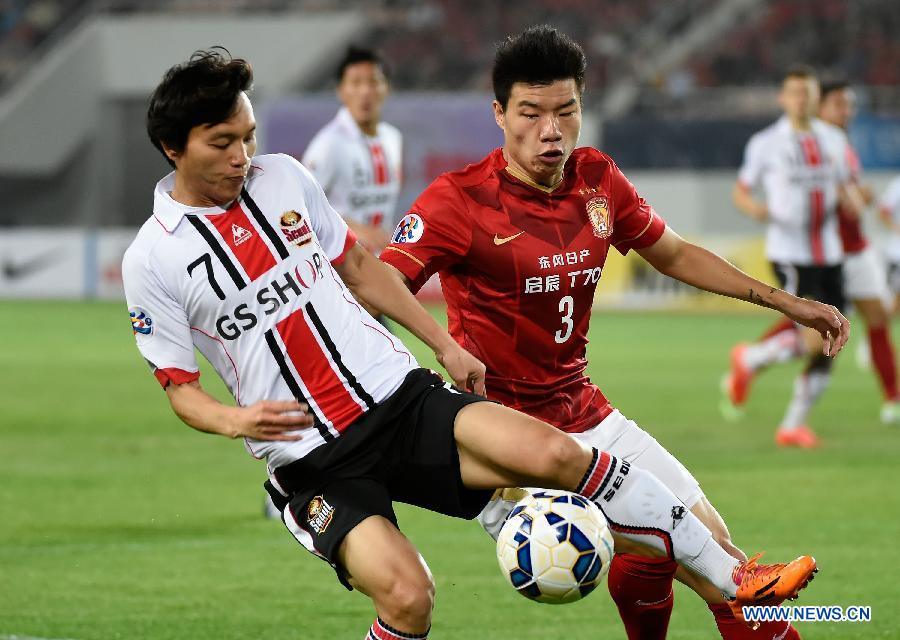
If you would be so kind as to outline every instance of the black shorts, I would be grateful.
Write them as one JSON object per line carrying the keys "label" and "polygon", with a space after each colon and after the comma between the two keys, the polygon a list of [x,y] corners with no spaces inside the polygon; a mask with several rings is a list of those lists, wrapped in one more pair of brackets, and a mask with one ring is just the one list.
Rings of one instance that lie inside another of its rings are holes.
{"label": "black shorts", "polygon": [[771,264],[781,286],[784,290],[796,296],[815,300],[823,303],[832,305],[843,312],[846,307],[846,299],[844,294],[842,265],[818,266],[798,265],[772,262]]}
{"label": "black shorts", "polygon": [[450,516],[471,519],[480,513],[493,494],[493,490],[469,490],[462,483],[454,431],[455,417],[462,408],[485,398],[454,388],[427,368],[411,371],[394,394],[350,425],[342,436],[317,448],[302,458],[273,470],[274,482],[266,481],[266,488],[292,534],[310,551],[329,562],[337,571],[342,583],[349,588],[337,559],[338,547],[348,532],[369,516],[380,515],[397,524],[392,501],[403,502]]}

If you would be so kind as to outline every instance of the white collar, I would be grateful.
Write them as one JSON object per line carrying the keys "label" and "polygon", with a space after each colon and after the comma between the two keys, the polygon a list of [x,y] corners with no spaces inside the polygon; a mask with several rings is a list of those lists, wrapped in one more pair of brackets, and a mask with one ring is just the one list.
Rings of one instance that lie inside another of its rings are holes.
{"label": "white collar", "polygon": [[815,133],[819,126],[820,121],[816,118],[810,118],[810,129],[807,131],[799,131],[794,128],[787,115],[782,115],[777,122],[777,125],[781,131],[793,133],[799,135]]}
{"label": "white collar", "polygon": [[[157,183],[154,193],[153,215],[168,233],[173,233],[183,217],[188,214],[207,215],[223,214],[227,209],[219,206],[201,207],[186,205],[174,200],[170,194],[175,184],[175,171],[172,171]],[[258,166],[252,164],[245,185],[261,170]]]}
{"label": "white collar", "polygon": [[375,136],[370,136],[364,132],[353,118],[347,107],[342,106],[337,113],[335,118],[342,126],[362,139],[367,140],[378,136],[381,123],[379,122],[376,126],[376,132]]}

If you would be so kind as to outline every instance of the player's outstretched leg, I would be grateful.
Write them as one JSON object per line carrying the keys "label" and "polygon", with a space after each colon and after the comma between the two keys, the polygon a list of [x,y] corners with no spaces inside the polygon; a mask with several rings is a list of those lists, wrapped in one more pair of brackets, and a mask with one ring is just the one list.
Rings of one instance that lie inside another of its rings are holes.
{"label": "player's outstretched leg", "polygon": [[831,369],[833,360],[819,353],[812,358],[804,371],[798,375],[794,382],[793,395],[781,424],[777,430],[775,436],[776,443],[780,446],[810,449],[819,446],[819,438],[808,425],[808,417],[811,410],[828,386],[831,378]]}
{"label": "player's outstretched leg", "polygon": [[[644,545],[658,555],[672,558],[691,571],[706,578],[737,606],[757,603],[776,604],[797,594],[807,583],[815,570],[815,560],[805,555],[786,565],[756,565],[754,561],[742,562],[728,554],[713,538],[709,529],[664,485],[652,474],[603,452],[587,447],[570,436],[519,412],[491,403],[476,403],[463,408],[456,417],[454,432],[459,453],[461,477],[467,487],[475,489],[526,486],[538,486],[578,492],[595,502],[605,514],[613,531],[619,538]],[[777,583],[772,589],[759,582],[759,575]]]}
{"label": "player's outstretched leg", "polygon": [[770,366],[797,358],[806,353],[806,346],[800,333],[790,321],[779,321],[772,330],[757,342],[751,344],[741,343],[732,348],[730,356],[730,370],[722,382],[723,402],[721,407],[723,413],[728,419],[737,416],[749,397],[750,389],[755,376]]}
{"label": "player's outstretched leg", "polygon": [[366,640],[426,639],[428,635],[434,599],[434,584],[432,576],[424,560],[409,540],[387,519],[381,516],[371,516],[362,521],[346,535],[338,550],[338,561],[350,585],[371,598],[376,608],[377,616],[366,636]]}
{"label": "player's outstretched leg", "polygon": [[866,324],[868,341],[867,350],[880,383],[884,399],[884,403],[881,413],[881,422],[888,423],[900,421],[900,391],[898,385],[894,345],[890,333],[890,319],[883,301],[878,298],[870,299],[854,300],[854,305],[862,316]]}

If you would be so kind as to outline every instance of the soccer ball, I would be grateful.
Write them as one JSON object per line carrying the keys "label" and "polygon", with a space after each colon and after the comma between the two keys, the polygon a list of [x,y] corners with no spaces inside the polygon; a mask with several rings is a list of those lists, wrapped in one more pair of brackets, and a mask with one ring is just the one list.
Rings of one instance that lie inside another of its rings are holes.
{"label": "soccer ball", "polygon": [[606,519],[598,507],[582,496],[562,491],[542,490],[525,497],[514,506],[502,527],[497,540],[497,556],[502,571],[512,586],[523,596],[542,603],[563,604],[580,600],[596,588],[608,571],[613,552],[613,541]]}

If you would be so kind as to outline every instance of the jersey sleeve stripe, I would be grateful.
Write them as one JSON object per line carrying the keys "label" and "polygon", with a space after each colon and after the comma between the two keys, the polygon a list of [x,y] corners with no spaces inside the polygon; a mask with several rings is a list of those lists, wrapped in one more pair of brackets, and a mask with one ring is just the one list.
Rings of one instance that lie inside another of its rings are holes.
{"label": "jersey sleeve stripe", "polygon": [[184,384],[199,379],[200,375],[200,371],[191,372],[176,368],[157,368],[152,372],[164,390],[170,383],[179,384]]}
{"label": "jersey sleeve stripe", "polygon": [[344,261],[347,252],[357,243],[358,239],[354,231],[348,227],[344,246],[340,255],[331,261],[332,265],[339,266]]}
{"label": "jersey sleeve stripe", "polygon": [[194,215],[185,216],[203,238],[208,244],[226,270],[236,286],[240,291],[246,287],[246,283],[234,264],[224,250],[219,242],[205,224]]}
{"label": "jersey sleeve stripe", "polygon": [[296,400],[309,406],[314,420],[314,424],[320,435],[326,442],[334,439],[334,437],[320,418],[312,405],[307,399],[301,388],[287,364],[285,357],[275,338],[273,331],[271,329],[265,332],[265,339],[270,350],[278,366],[283,379]]}
{"label": "jersey sleeve stripe", "polygon": [[287,259],[289,254],[286,245],[252,198],[246,188],[242,188],[241,197],[247,205],[260,229],[262,229],[278,253],[281,259]]}
{"label": "jersey sleeve stripe", "polygon": [[644,228],[636,235],[630,238],[624,239],[617,242],[614,244],[617,246],[623,243],[632,242],[642,237],[650,228],[654,220],[655,216],[655,212],[651,209],[649,218]]}
{"label": "jersey sleeve stripe", "polygon": [[420,260],[414,256],[407,252],[393,246],[388,246],[383,250],[388,251],[395,251],[405,256],[417,264],[423,269],[425,269],[425,264]]}

